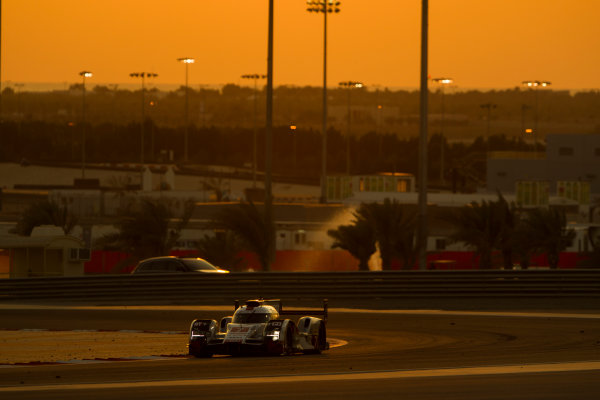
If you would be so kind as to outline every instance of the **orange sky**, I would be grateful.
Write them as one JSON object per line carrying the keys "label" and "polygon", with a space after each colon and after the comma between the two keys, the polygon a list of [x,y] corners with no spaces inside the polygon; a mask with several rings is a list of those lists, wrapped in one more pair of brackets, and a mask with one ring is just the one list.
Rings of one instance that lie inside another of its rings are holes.
{"label": "orange sky", "polygon": [[[79,82],[78,72],[85,69],[95,73],[88,83],[133,83],[128,73],[139,71],[157,72],[159,76],[154,82],[162,84],[183,83],[185,66],[175,61],[179,57],[195,57],[197,62],[190,67],[190,85],[244,83],[239,75],[266,71],[268,0],[2,0],[2,82]],[[459,88],[511,88],[529,79],[550,80],[556,89],[600,89],[600,0],[430,0],[430,75],[452,77]],[[329,17],[328,42],[328,84],[334,87],[341,80],[359,80],[370,86],[417,87],[419,82],[420,0],[342,0],[341,12]],[[322,85],[322,14],[307,13],[304,0],[275,0],[275,85]]]}

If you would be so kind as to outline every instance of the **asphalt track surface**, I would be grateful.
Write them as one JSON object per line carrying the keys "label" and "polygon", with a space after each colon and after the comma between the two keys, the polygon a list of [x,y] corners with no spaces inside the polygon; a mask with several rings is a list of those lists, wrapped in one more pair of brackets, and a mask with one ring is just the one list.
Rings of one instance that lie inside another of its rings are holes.
{"label": "asphalt track surface", "polygon": [[[449,312],[413,311],[350,311],[333,309],[330,313],[328,336],[348,343],[318,355],[299,355],[283,357],[214,357],[208,360],[185,357],[187,337],[184,333],[170,336],[171,356],[145,361],[118,361],[66,364],[0,366],[0,399],[180,399],[195,398],[238,399],[363,399],[368,398],[451,399],[600,399],[600,314],[547,313]],[[0,338],[23,329],[42,329],[79,332],[84,338],[96,335],[90,330],[100,330],[109,335],[118,331],[178,332],[187,330],[191,320],[198,317],[219,319],[226,311],[157,308],[153,309],[37,309],[4,307],[0,311]],[[141,335],[137,348],[148,347],[161,337]],[[39,335],[39,342],[49,341],[52,336],[45,331],[29,331]],[[51,342],[47,352],[65,351],[70,342],[61,342],[53,351]]]}

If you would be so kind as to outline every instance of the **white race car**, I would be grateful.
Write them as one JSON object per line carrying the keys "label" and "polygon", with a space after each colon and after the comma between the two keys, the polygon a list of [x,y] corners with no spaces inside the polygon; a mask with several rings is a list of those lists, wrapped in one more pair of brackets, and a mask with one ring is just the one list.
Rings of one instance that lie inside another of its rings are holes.
{"label": "white race car", "polygon": [[[319,353],[330,348],[326,338],[326,323],[328,314],[327,301],[324,300],[323,311],[298,310],[284,311],[280,300],[267,300],[259,299],[247,301],[241,308],[236,300],[234,314],[221,319],[219,324],[216,320],[204,319],[196,319],[191,323],[188,349],[190,355],[197,357],[210,357],[214,354],[236,355],[255,354],[280,355],[287,355],[295,353]],[[281,317],[285,315],[304,315],[296,323],[290,319]],[[314,315],[322,317],[317,319]]]}

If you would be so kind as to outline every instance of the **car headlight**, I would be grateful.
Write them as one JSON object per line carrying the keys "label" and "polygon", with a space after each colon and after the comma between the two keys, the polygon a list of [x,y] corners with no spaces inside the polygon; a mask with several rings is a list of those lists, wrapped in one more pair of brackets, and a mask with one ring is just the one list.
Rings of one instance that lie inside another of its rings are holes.
{"label": "car headlight", "polygon": [[265,335],[268,337],[271,337],[273,341],[278,341],[280,336],[280,331],[276,330],[274,331],[269,332]]}

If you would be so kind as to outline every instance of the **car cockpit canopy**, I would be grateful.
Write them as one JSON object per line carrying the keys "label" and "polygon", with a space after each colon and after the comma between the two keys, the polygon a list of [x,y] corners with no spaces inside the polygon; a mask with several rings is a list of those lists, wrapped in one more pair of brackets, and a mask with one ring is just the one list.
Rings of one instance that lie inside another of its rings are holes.
{"label": "car cockpit canopy", "polygon": [[236,307],[232,322],[235,323],[245,324],[260,323],[265,323],[273,319],[277,319],[279,315],[277,308],[269,304],[265,304],[266,302],[262,300],[248,300],[246,304],[240,307]]}

